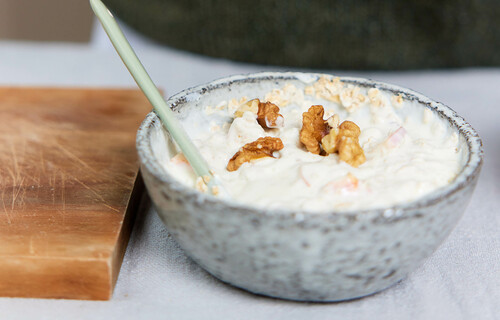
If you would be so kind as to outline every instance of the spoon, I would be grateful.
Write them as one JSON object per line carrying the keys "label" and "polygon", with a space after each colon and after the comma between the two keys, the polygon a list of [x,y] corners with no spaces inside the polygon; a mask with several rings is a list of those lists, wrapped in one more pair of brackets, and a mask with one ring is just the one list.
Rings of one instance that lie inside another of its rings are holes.
{"label": "spoon", "polygon": [[133,50],[113,16],[106,6],[99,0],[90,0],[91,7],[98,18],[114,47],[132,76],[151,104],[166,130],[168,131],[173,139],[178,145],[197,175],[203,179],[207,185],[210,192],[214,195],[220,194],[224,191],[196,147],[183,128],[149,76],[147,72]]}

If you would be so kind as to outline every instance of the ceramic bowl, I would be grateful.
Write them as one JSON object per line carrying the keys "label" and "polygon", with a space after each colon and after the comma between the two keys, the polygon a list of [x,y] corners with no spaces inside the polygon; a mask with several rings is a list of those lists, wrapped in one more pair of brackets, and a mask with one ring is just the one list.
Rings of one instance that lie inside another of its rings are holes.
{"label": "ceramic bowl", "polygon": [[[448,107],[411,90],[371,80],[356,78],[340,78],[344,82],[400,94],[406,99],[416,101],[424,108],[429,108],[458,132],[460,142],[468,152],[462,169],[455,180],[445,187],[415,201],[380,209],[349,211],[306,212],[299,210],[275,210],[258,208],[204,194],[185,186],[172,177],[160,163],[167,160],[167,135],[161,127],[158,117],[153,113],[148,114],[138,131],[137,144],[143,177],[157,211],[170,233],[189,257],[220,280],[255,293],[281,298],[306,301],[337,301],[356,298],[377,292],[392,285],[416,268],[435,250],[449,234],[463,213],[475,187],[482,162],[482,143],[476,131],[460,116]],[[320,74],[290,73],[259,73],[249,75],[233,76],[189,89],[172,96],[167,102],[182,119],[184,110],[204,107],[213,96],[255,95],[266,82],[281,88],[287,82],[312,81]]]}

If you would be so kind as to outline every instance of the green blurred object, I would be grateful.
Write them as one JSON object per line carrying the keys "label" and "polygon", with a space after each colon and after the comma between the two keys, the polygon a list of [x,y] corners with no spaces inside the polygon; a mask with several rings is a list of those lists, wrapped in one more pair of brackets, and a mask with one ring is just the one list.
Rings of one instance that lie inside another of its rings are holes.
{"label": "green blurred object", "polygon": [[136,30],[159,42],[182,49],[217,57],[222,57],[240,61],[287,66],[314,68],[359,69],[409,69],[475,66],[500,66],[500,0],[393,0],[379,1],[357,0],[348,1],[332,0],[296,0],[288,1],[278,0],[232,1],[195,0],[108,0],[106,2],[113,12]]}

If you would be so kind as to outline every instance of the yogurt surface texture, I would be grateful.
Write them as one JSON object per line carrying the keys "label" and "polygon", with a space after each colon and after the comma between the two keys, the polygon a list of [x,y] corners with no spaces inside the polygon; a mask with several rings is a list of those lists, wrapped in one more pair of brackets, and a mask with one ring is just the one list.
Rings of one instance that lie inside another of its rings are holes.
{"label": "yogurt surface texture", "polygon": [[[190,106],[181,110],[180,118],[184,126],[211,168],[234,200],[257,207],[298,209],[307,211],[354,210],[386,207],[415,200],[453,181],[467,160],[466,148],[456,129],[452,127],[435,112],[415,101],[408,100],[401,96],[375,88],[358,86],[333,77],[321,77],[280,83],[276,82],[257,83],[252,86],[212,92],[204,98],[189,102]],[[325,112],[324,120],[336,114],[341,122],[348,120],[354,122],[360,129],[359,143],[367,160],[356,168],[341,160],[336,153],[326,156],[309,153],[299,139],[299,133],[302,127],[303,115],[312,105],[323,105]],[[272,157],[266,157],[245,163],[235,171],[226,170],[229,161],[243,146],[263,137],[279,137],[285,146]],[[197,177],[176,146],[170,141],[168,151],[163,164],[166,170],[184,184],[204,192],[208,192],[203,180]],[[271,102],[278,106],[284,121],[283,127],[270,129],[264,128],[257,122],[257,115],[249,110],[235,117],[236,111],[248,101],[256,98],[263,102]]]}

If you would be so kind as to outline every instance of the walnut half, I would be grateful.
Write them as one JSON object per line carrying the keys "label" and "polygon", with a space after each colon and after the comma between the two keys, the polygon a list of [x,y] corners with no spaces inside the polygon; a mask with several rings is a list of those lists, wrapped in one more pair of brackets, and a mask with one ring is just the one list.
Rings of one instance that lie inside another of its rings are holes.
{"label": "walnut half", "polygon": [[315,105],[310,107],[308,111],[303,114],[303,125],[300,134],[300,140],[309,152],[321,155],[326,155],[334,153],[338,153],[341,160],[355,167],[357,167],[366,161],[364,152],[359,143],[360,128],[353,122],[349,121],[345,121],[339,126],[339,120],[338,115],[334,115],[327,120],[323,120],[324,108],[320,105]]}
{"label": "walnut half", "polygon": [[257,115],[257,120],[260,125],[264,128],[279,128],[284,126],[284,117],[278,112],[280,111],[279,107],[274,104],[270,102],[259,102],[258,110]]}
{"label": "walnut half", "polygon": [[360,128],[353,122],[349,121],[345,121],[336,128],[331,128],[331,129],[328,135],[324,136],[321,142],[323,149],[329,154],[338,152],[340,159],[354,167],[357,167],[366,161],[366,158],[364,152],[359,143]]}
{"label": "walnut half", "polygon": [[264,137],[252,142],[245,145],[237,152],[233,156],[229,161],[227,167],[226,167],[228,171],[234,171],[238,170],[243,163],[258,159],[265,157],[274,157],[273,153],[282,149],[284,146],[280,138],[268,137]]}
{"label": "walnut half", "polygon": [[313,105],[307,110],[309,111],[303,113],[303,124],[299,134],[300,141],[306,148],[310,152],[316,154],[320,154],[321,152],[320,142],[324,136],[328,133],[329,128],[327,123],[323,119],[324,114],[324,110],[323,106],[319,105]]}

